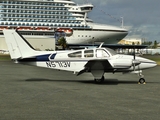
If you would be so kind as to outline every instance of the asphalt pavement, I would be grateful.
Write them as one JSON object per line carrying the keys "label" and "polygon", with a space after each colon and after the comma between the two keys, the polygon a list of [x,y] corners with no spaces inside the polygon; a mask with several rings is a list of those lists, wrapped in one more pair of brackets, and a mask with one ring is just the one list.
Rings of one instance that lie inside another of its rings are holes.
{"label": "asphalt pavement", "polygon": [[146,81],[146,85],[141,85],[137,84],[139,77],[133,74],[105,74],[106,81],[102,84],[94,84],[93,78],[91,74],[87,73],[80,76],[77,76],[70,72],[60,71],[32,66],[17,64],[10,62],[1,61],[0,64],[0,120],[159,120],[160,118],[160,66],[150,69],[143,71]]}

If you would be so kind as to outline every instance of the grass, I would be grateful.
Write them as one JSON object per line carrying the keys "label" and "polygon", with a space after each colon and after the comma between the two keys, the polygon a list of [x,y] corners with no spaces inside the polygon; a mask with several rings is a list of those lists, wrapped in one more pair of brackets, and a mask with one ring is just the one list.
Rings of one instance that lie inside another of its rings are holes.
{"label": "grass", "polygon": [[142,57],[155,61],[159,66],[160,64],[160,55],[143,55]]}
{"label": "grass", "polygon": [[0,54],[0,61],[10,61],[11,59],[9,54]]}

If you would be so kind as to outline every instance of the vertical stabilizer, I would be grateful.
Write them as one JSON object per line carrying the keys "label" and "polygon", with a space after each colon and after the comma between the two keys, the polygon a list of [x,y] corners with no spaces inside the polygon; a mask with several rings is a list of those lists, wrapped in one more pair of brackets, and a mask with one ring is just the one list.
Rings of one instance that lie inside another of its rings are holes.
{"label": "vertical stabilizer", "polygon": [[31,57],[33,55],[34,55],[35,50],[34,49],[23,37],[24,36],[22,36],[15,30],[3,30],[4,35],[6,43],[8,47],[10,53],[11,59],[15,59]]}

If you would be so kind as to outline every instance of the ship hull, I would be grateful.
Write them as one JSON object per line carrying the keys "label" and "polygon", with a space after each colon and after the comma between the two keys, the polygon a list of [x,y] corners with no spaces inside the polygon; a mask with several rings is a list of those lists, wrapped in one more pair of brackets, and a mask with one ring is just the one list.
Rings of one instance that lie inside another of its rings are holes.
{"label": "ship hull", "polygon": [[67,43],[72,44],[85,44],[89,43],[104,42],[106,44],[116,44],[121,40],[127,35],[127,32],[123,31],[124,32],[118,31],[100,31],[92,30],[88,31],[82,30],[74,30],[73,35],[69,37],[66,37]]}

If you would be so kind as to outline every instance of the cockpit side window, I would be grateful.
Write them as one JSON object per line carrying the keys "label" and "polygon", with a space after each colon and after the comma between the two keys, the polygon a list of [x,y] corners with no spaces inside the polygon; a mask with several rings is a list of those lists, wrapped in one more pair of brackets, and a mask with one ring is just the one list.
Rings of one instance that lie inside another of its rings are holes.
{"label": "cockpit side window", "polygon": [[85,50],[84,53],[84,57],[93,57],[94,55],[94,54],[93,50]]}
{"label": "cockpit side window", "polygon": [[98,49],[96,52],[96,56],[99,57],[109,57],[109,55],[106,51],[102,49]]}
{"label": "cockpit side window", "polygon": [[79,52],[76,52],[68,54],[68,58],[69,57],[75,58],[73,57],[81,58],[82,56],[82,51],[77,51]]}

